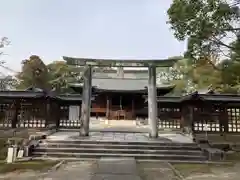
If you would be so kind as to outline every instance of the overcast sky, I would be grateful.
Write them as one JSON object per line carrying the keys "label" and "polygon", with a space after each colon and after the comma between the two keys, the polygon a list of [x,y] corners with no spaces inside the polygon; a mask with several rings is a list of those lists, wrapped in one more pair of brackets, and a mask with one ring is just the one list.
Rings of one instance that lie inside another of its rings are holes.
{"label": "overcast sky", "polygon": [[185,48],[185,43],[179,42],[173,37],[173,32],[169,30],[169,25],[166,24],[167,18],[167,10],[173,0],[0,0],[0,37],[5,36],[9,38],[12,45],[5,49],[6,56],[2,57],[7,63],[9,67],[15,70],[20,70],[21,67],[20,62],[33,54],[41,57],[46,64],[55,60],[61,60],[63,56],[102,58],[115,58],[154,59],[182,55]]}

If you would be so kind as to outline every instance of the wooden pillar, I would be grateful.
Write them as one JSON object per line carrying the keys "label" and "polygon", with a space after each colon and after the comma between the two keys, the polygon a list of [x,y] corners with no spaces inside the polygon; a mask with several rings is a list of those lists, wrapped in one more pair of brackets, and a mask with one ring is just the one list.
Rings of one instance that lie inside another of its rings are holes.
{"label": "wooden pillar", "polygon": [[46,119],[44,120],[46,120],[45,125],[45,127],[48,127],[51,122],[52,118],[51,113],[51,103],[50,98],[47,98],[46,101],[46,105],[45,109],[46,107],[45,113],[46,111],[45,117],[46,115]]}
{"label": "wooden pillar", "polygon": [[136,118],[135,117],[135,105],[134,98],[132,98],[132,119]]}
{"label": "wooden pillar", "polygon": [[109,121],[109,98],[107,94],[106,97],[106,117]]}
{"label": "wooden pillar", "polygon": [[194,111],[193,106],[189,105],[185,105],[187,106],[183,106],[182,111],[182,129],[183,133],[188,135],[192,135],[193,129],[194,128],[193,125],[193,120],[194,116],[193,115]]}
{"label": "wooden pillar", "polygon": [[80,136],[88,136],[89,134],[89,124],[90,120],[91,104],[91,100],[92,82],[92,70],[90,65],[87,69],[83,76],[83,87],[82,100],[81,117],[82,124],[80,128]]}
{"label": "wooden pillar", "polygon": [[113,117],[112,116],[112,95],[110,95],[110,98],[108,95],[109,103],[109,119],[110,121]]}
{"label": "wooden pillar", "polygon": [[12,121],[12,128],[16,128],[17,127],[18,119],[18,115],[20,107],[20,100],[18,99],[14,101],[16,102],[13,103],[13,109],[14,113]]}
{"label": "wooden pillar", "polygon": [[60,106],[60,102],[56,101],[55,104],[55,118],[56,128],[58,129],[60,125],[60,120],[61,116],[60,109],[61,111]]}
{"label": "wooden pillar", "polygon": [[221,105],[222,107],[220,108],[220,112],[217,118],[218,118],[220,127],[218,128],[220,128],[220,132],[223,133],[227,133],[229,128],[228,124],[229,118],[227,110],[227,107],[225,105]]}
{"label": "wooden pillar", "polygon": [[159,137],[158,136],[158,128],[157,111],[157,99],[156,82],[156,66],[150,65],[148,69],[149,73],[148,86],[148,118],[150,129],[150,137],[155,138]]}

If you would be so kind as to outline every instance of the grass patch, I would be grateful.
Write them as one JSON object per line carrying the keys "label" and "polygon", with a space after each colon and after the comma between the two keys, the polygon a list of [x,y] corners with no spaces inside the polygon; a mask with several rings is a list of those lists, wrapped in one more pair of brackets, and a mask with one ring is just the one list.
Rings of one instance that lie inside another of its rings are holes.
{"label": "grass patch", "polygon": [[44,171],[50,169],[50,168],[60,162],[58,161],[51,161],[37,160],[33,160],[31,161],[21,162],[11,163],[13,164],[8,164],[2,161],[1,163],[0,161],[0,173],[7,173],[17,171],[29,171],[27,170],[36,171]]}

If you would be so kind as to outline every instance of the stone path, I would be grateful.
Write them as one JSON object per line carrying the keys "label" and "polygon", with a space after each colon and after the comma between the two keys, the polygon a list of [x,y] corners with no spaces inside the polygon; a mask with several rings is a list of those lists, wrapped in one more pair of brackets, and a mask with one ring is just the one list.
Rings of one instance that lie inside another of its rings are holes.
{"label": "stone path", "polygon": [[[0,180],[69,180],[67,179],[76,180],[179,180],[175,175],[168,163],[162,162],[138,162],[136,163],[134,159],[101,159],[97,161],[85,161],[69,162],[63,165],[56,171],[51,172],[47,173],[29,172],[23,172],[11,173],[7,175],[1,175]],[[190,175],[185,176],[185,180],[239,180],[240,172],[239,173],[240,164],[237,164],[233,167],[224,166],[211,168],[211,172],[197,173],[192,171]]]}
{"label": "stone path", "polygon": [[135,159],[108,159],[102,158],[104,159],[100,159],[97,164],[97,168],[91,180],[141,180],[138,174],[136,164]]}
{"label": "stone path", "polygon": [[92,178],[94,175],[96,166],[97,168],[97,162],[93,161],[82,161],[80,162],[70,162],[66,164],[61,167],[56,171],[50,173],[46,176],[43,178],[36,179],[39,180],[79,180],[92,180]]}
{"label": "stone path", "polygon": [[153,139],[149,138],[148,133],[141,133],[121,132],[90,132],[90,133],[89,137],[81,137],[79,136],[79,132],[70,132],[60,131],[48,136],[48,139],[53,140],[65,140],[84,139],[96,141],[100,140],[107,141],[132,141],[137,142],[156,141],[163,142],[163,141],[167,142],[171,142],[188,143],[192,143],[192,141],[190,138],[180,134],[172,132],[173,133],[160,133],[158,138],[157,139]]}
{"label": "stone path", "polygon": [[93,162],[95,161],[89,162],[74,162],[66,164],[66,165],[57,171],[51,173],[45,177],[38,179],[51,180],[65,180],[69,179],[76,180],[126,180],[141,180],[138,174],[136,166],[136,163],[134,159],[100,159],[100,160]]}
{"label": "stone path", "polygon": [[137,165],[139,174],[142,179],[143,180],[178,180],[178,179],[174,173],[171,168],[168,164],[169,163],[161,162],[138,162]]}
{"label": "stone path", "polygon": [[69,180],[67,179],[76,180],[160,180],[176,180],[174,174],[166,163],[159,163],[155,164],[143,163],[136,163],[135,159],[130,158],[126,159],[119,159],[121,158],[113,159],[104,158],[97,161],[87,161],[69,162],[63,165],[56,171],[50,172],[45,174],[30,172],[22,173],[20,172],[14,176],[6,176],[1,179],[8,180]]}
{"label": "stone path", "polygon": [[36,180],[65,180],[69,179],[74,180],[177,180],[176,177],[167,163],[149,163],[143,162],[145,163],[136,163],[135,159],[131,158],[123,159],[119,158],[115,159],[104,158],[97,161],[74,162],[70,162],[65,165],[55,172],[53,172],[44,177],[39,178]]}
{"label": "stone path", "polygon": [[167,163],[145,163],[147,162],[141,163],[136,163],[135,159],[130,158],[126,159],[119,159],[121,158],[114,159],[104,158],[97,161],[75,162],[70,162],[55,172],[53,172],[43,178],[39,178],[38,180],[68,180],[66,179],[77,180],[177,180],[176,177]]}
{"label": "stone path", "polygon": [[105,158],[97,161],[75,162],[70,162],[65,165],[57,171],[48,174],[47,176],[38,178],[37,180],[65,180],[69,179],[74,180],[142,180],[138,175],[138,173],[135,160],[133,159],[105,159]]}

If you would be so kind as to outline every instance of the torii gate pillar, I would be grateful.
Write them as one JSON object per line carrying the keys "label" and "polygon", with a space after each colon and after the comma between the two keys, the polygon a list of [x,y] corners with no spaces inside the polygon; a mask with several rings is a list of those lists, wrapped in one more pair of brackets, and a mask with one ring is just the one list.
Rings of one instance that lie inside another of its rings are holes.
{"label": "torii gate pillar", "polygon": [[148,69],[149,74],[148,85],[148,118],[150,133],[150,137],[155,138],[159,137],[158,136],[158,128],[157,111],[157,98],[156,81],[156,66],[152,65],[150,65]]}
{"label": "torii gate pillar", "polygon": [[80,136],[88,136],[89,134],[89,126],[90,120],[91,106],[91,102],[92,84],[92,70],[91,66],[88,66],[83,76],[83,84],[82,101],[81,114],[81,118],[82,124],[80,128]]}

